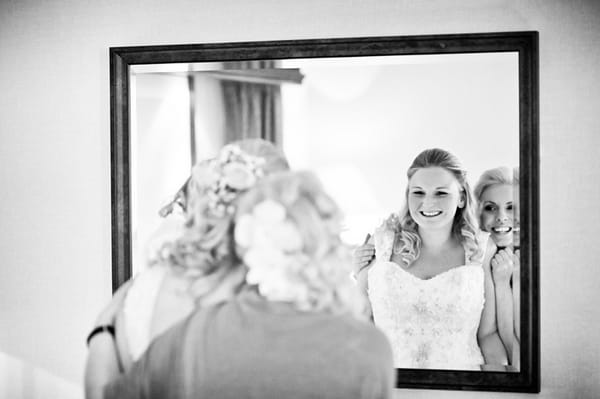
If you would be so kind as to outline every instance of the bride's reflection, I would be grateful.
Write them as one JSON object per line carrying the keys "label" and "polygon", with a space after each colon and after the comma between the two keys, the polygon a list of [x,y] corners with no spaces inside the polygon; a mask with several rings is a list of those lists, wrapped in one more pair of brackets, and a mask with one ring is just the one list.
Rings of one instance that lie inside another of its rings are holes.
{"label": "bride's reflection", "polygon": [[[392,343],[395,365],[399,368],[478,370],[485,364],[502,366],[507,363],[506,352],[497,331],[494,286],[490,266],[492,244],[479,231],[476,216],[476,204],[471,193],[466,171],[455,156],[442,149],[424,150],[417,156],[407,171],[408,183],[404,208],[397,214],[393,214],[374,232],[374,239],[356,251],[357,279],[367,289],[375,324],[384,331]],[[364,265],[363,260],[373,256],[373,260]]]}

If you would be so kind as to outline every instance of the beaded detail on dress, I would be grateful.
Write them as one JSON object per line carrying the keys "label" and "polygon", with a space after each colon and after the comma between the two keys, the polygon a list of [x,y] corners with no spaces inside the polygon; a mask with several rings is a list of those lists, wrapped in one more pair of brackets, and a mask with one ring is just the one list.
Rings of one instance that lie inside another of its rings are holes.
{"label": "beaded detail on dress", "polygon": [[368,273],[368,293],[372,308],[375,323],[386,335],[390,341],[393,351],[395,367],[400,368],[452,369],[463,370],[479,370],[484,361],[477,340],[477,332],[484,303],[484,273],[480,262],[473,262],[453,268],[429,279],[421,279],[411,274],[402,267],[390,260],[394,241],[393,231],[390,239],[389,229],[384,235],[382,231],[376,231],[375,242],[377,260]]}

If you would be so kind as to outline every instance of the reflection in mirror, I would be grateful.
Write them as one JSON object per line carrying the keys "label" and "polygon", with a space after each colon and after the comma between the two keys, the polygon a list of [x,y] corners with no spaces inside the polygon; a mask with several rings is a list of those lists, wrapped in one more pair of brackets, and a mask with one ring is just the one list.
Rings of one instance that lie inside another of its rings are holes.
{"label": "reflection in mirror", "polygon": [[[170,201],[186,179],[193,162],[213,156],[224,143],[247,137],[268,138],[283,149],[293,169],[310,169],[318,175],[346,214],[344,239],[350,246],[361,247],[368,233],[375,236],[378,248],[376,229],[392,212],[398,213],[407,201],[406,187],[412,184],[406,173],[414,158],[427,148],[442,148],[455,156],[467,171],[467,181],[471,188],[486,177],[485,171],[499,169],[510,172],[506,182],[488,185],[473,197],[473,216],[480,221],[479,246],[489,254],[490,273],[481,273],[484,267],[470,268],[469,250],[462,246],[443,254],[459,255],[443,264],[417,262],[410,267],[391,255],[390,261],[405,273],[387,277],[411,282],[402,302],[411,312],[401,311],[397,301],[390,317],[377,320],[395,345],[409,344],[395,349],[397,368],[519,371],[519,311],[518,250],[518,225],[512,213],[518,206],[518,179],[512,179],[512,169],[519,166],[519,73],[517,52],[301,59],[215,63],[136,65],[131,68],[130,82],[131,118],[131,181],[133,275],[144,268],[146,256],[165,236],[157,237],[156,230],[168,235],[169,218],[161,219],[157,210]],[[507,359],[488,361],[482,342],[487,338],[476,333],[482,322],[498,326],[494,343]],[[486,293],[467,300],[470,282],[490,278]],[[397,317],[413,320],[400,326],[384,327]],[[478,317],[466,323],[465,319],[470,305]],[[472,345],[457,346],[455,342],[471,340]],[[486,314],[483,303],[496,306]],[[452,294],[448,290],[453,283],[460,289]],[[380,295],[381,301],[391,301],[393,296]],[[431,254],[423,247],[423,259]]]}

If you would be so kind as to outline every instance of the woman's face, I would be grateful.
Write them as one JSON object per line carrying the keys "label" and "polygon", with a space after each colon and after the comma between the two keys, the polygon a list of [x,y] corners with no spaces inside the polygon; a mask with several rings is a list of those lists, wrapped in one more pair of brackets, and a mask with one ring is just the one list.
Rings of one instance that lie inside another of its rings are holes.
{"label": "woman's face", "polygon": [[482,194],[480,200],[481,204],[481,216],[482,230],[489,232],[493,240],[497,246],[504,247],[512,245],[513,241],[514,214],[513,203],[513,186],[509,184],[499,184],[488,187]]}
{"label": "woman's face", "polygon": [[417,170],[409,181],[408,194],[408,206],[410,215],[421,228],[431,228],[433,229],[451,226],[453,222],[457,209],[464,207],[464,203],[465,199],[458,181],[451,172],[441,167],[429,167]]}

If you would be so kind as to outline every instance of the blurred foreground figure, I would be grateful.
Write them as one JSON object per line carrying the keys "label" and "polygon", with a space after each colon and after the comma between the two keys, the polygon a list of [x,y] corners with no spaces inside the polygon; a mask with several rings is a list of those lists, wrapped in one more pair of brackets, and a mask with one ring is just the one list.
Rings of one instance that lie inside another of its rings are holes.
{"label": "blurred foreground figure", "polygon": [[144,353],[152,340],[189,315],[196,308],[215,304],[229,299],[239,291],[244,282],[245,270],[236,260],[232,245],[233,223],[237,201],[240,195],[252,187],[261,179],[271,173],[289,169],[284,155],[268,141],[257,139],[246,139],[224,146],[215,158],[202,161],[195,165],[189,178],[172,202],[161,210],[161,216],[168,216],[156,244],[155,253],[150,255],[150,266],[118,289],[110,303],[97,318],[96,325],[88,337],[89,351],[86,367],[85,381],[86,397],[90,399],[102,397],[103,387],[115,376],[130,369],[132,363]]}
{"label": "blurred foreground figure", "polygon": [[129,371],[110,383],[105,390],[105,398],[307,398],[389,398],[393,394],[394,378],[391,349],[384,335],[364,317],[366,301],[350,278],[351,256],[340,240],[340,215],[338,208],[312,174],[283,172],[265,178],[240,198],[234,221],[233,247],[239,264],[247,270],[244,287],[232,300],[196,309],[191,315],[156,339]]}

